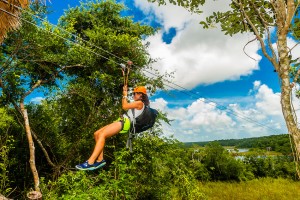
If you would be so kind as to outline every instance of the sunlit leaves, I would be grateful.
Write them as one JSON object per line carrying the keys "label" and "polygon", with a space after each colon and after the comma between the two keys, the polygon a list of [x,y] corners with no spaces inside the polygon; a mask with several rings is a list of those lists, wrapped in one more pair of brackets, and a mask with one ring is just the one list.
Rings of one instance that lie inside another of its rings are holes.
{"label": "sunlit leaves", "polygon": [[253,34],[256,30],[258,34],[262,36],[267,29],[276,25],[274,20],[275,14],[273,8],[269,2],[262,0],[252,0],[248,1],[232,1],[231,5],[231,10],[224,12],[215,12],[210,16],[206,18],[206,21],[203,21],[199,24],[202,24],[204,28],[209,28],[215,23],[220,23],[223,32],[227,35],[227,34],[231,36],[238,33],[249,32],[253,32]]}
{"label": "sunlit leaves", "polygon": [[186,8],[192,12],[200,14],[201,12],[202,14],[201,7],[199,7],[205,3],[205,0],[147,0],[150,2],[158,2],[160,6],[161,5],[166,5],[166,2],[168,2],[174,5],[177,5]]}

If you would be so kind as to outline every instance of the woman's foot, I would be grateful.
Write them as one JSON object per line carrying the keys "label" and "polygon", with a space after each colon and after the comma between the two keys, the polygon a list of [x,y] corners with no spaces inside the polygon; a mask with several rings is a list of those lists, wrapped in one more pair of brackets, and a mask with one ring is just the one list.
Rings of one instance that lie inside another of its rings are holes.
{"label": "woman's foot", "polygon": [[100,161],[96,161],[94,164],[96,170],[97,169],[102,167],[106,165],[106,161],[104,160]]}
{"label": "woman's foot", "polygon": [[77,168],[75,169],[82,170],[94,170],[95,169],[94,164],[89,164],[88,161],[85,161],[84,163],[74,166]]}
{"label": "woman's foot", "polygon": [[88,161],[85,162],[81,164],[74,166],[77,168],[75,169],[82,170],[94,170],[104,166],[107,163],[105,162],[107,161],[103,160],[99,162],[97,161],[93,164],[89,164]]}

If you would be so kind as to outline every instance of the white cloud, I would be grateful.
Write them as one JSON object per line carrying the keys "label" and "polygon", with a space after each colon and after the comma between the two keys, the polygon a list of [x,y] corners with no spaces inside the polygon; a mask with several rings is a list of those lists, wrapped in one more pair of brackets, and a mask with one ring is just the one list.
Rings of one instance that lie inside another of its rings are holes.
{"label": "white cloud", "polygon": [[258,89],[261,84],[261,81],[254,81],[253,86],[254,84],[254,89]]}
{"label": "white cloud", "polygon": [[[191,14],[184,8],[168,4],[164,6],[159,7],[155,4],[148,3],[146,0],[136,0],[135,3],[144,13],[150,16],[155,15],[155,19],[159,19],[163,27],[161,31],[147,39],[150,43],[149,52],[153,58],[161,58],[158,62],[152,65],[162,73],[167,72],[175,72],[175,77],[173,81],[184,87],[192,88],[200,84],[210,84],[227,80],[238,80],[242,76],[246,76],[252,73],[252,71],[258,69],[257,63],[246,56],[243,51],[244,46],[251,38],[247,35],[238,34],[232,37],[226,36],[218,29],[209,29],[204,30],[199,23],[203,19],[214,10],[227,9],[228,3],[221,1],[216,1],[207,2],[207,5],[203,8],[205,14],[201,15]],[[164,43],[162,39],[163,33],[172,27],[176,28],[177,33],[170,44]],[[259,48],[258,43],[252,43],[246,47],[246,53],[260,61],[261,57],[256,52]]]}
{"label": "white cloud", "polygon": [[46,99],[43,97],[35,97],[31,99],[30,100],[31,103],[40,104],[42,100]]}
{"label": "white cloud", "polygon": [[[245,44],[254,38],[252,34],[237,34],[231,37],[224,35],[220,28],[210,29],[205,29],[198,23],[214,11],[224,11],[228,9],[229,0],[221,1],[208,1],[203,9],[204,14],[198,15],[189,13],[186,9],[176,6],[168,4],[164,6],[157,6],[157,4],[147,2],[147,0],[135,0],[135,4],[147,17],[146,21],[154,20],[162,25],[162,29],[155,35],[147,38],[146,42],[150,42],[149,51],[153,58],[159,58],[158,62],[152,66],[159,70],[162,74],[166,72],[175,72],[173,82],[181,86],[189,89],[202,84],[211,84],[228,80],[237,80],[244,76],[248,76],[252,74],[254,70],[258,70],[258,63],[262,58],[258,53],[260,46],[258,42],[253,42],[245,47],[245,52],[251,57],[256,59],[256,62],[249,58],[243,51]],[[158,106],[162,110],[168,113],[169,118],[174,120],[171,126],[164,125],[163,128],[166,135],[173,135],[178,139],[182,141],[199,141],[221,139],[252,137],[258,137],[263,135],[287,133],[284,122],[280,104],[280,94],[275,92],[260,81],[255,81],[247,96],[230,98],[216,99],[216,102],[220,102],[228,107],[220,107],[218,104],[209,102],[205,99],[198,99],[187,106],[182,106],[176,103],[176,107],[171,107],[169,102],[161,98],[156,100],[152,103],[152,107]],[[164,34],[168,32],[170,28],[176,28],[176,35],[169,44],[165,43],[162,38]],[[292,50],[293,58],[300,57],[300,44]],[[296,43],[292,38],[288,38],[288,45],[291,49]],[[299,106],[295,103],[295,109],[300,113]]]}
{"label": "white cloud", "polygon": [[151,107],[154,107],[159,110],[166,110],[168,102],[166,101],[162,98],[158,98],[156,99],[154,100],[156,101],[151,102]]}
{"label": "white cloud", "polygon": [[[287,133],[284,123],[280,105],[280,94],[273,92],[267,85],[263,84],[259,81],[255,81],[252,90],[253,92],[251,97],[243,97],[245,98],[252,99],[254,107],[243,107],[238,103],[229,104],[226,106],[221,106],[216,103],[208,102],[206,99],[200,98],[185,107],[178,106],[173,108],[168,107],[168,102],[161,98],[157,99],[151,103],[152,107],[160,109],[168,113],[168,118],[173,120],[170,126],[164,124],[163,129],[166,136],[174,135],[178,139],[183,142],[192,141],[203,141],[223,139],[257,137],[266,135]],[[221,102],[230,102],[230,100],[222,99]]]}
{"label": "white cloud", "polygon": [[184,28],[184,25],[188,22],[194,18],[194,16],[189,12],[185,9],[181,7],[172,5],[162,6],[158,6],[158,4],[156,3],[150,3],[146,0],[135,0],[135,6],[143,11],[145,15],[146,15],[157,22],[163,25],[163,29],[167,31],[168,30],[173,27],[180,29]]}
{"label": "white cloud", "polygon": [[256,95],[257,102],[256,105],[257,109],[262,112],[271,115],[282,115],[282,113],[280,103],[280,93],[273,93],[273,90],[269,88],[269,87],[265,85],[261,85],[258,89],[258,93]]}

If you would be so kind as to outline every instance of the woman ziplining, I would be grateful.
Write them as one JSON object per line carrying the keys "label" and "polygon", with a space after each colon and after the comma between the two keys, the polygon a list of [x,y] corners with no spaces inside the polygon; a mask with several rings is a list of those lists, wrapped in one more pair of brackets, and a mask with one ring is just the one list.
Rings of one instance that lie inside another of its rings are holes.
{"label": "woman ziplining", "polygon": [[143,114],[144,108],[150,105],[149,100],[145,86],[139,86],[133,89],[133,102],[128,103],[128,86],[127,86],[130,67],[133,62],[129,61],[128,62],[127,74],[125,65],[121,65],[124,78],[123,94],[122,101],[122,109],[127,112],[114,122],[103,127],[98,130],[94,133],[95,145],[94,149],[91,155],[88,160],[83,163],[76,165],[77,170],[94,170],[102,167],[107,163],[104,159],[104,148],[106,139],[107,139],[120,133],[128,133],[134,124],[136,119]]}

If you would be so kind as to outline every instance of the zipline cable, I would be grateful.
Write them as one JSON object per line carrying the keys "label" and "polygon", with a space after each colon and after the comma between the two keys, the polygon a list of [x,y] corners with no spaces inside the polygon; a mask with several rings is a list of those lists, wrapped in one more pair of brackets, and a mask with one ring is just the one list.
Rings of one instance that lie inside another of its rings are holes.
{"label": "zipline cable", "polygon": [[[121,64],[100,54],[93,51],[85,47],[59,35],[54,33],[51,31],[46,30],[35,24],[21,17],[20,17],[21,19],[30,24],[36,26],[36,27],[56,36],[60,38],[73,43],[87,50],[96,55],[106,59],[108,60],[112,60],[114,62],[119,65],[121,65]],[[216,105],[219,109],[222,108],[222,110],[230,110],[230,113],[242,119],[258,124],[259,126],[266,127],[276,132],[277,130],[274,129],[258,122],[250,118],[243,116],[242,117],[237,114],[234,113],[236,112],[232,110],[227,108],[224,106],[219,106],[216,102],[212,101],[209,102],[211,102],[216,104]],[[199,95],[183,87],[168,80],[164,79],[162,80],[166,81],[168,81],[167,82],[177,86],[197,96]],[[0,10],[4,11],[6,13],[11,15],[15,17],[19,17],[11,13],[0,8]],[[155,74],[146,70],[143,70],[155,76],[159,76]],[[116,57],[120,59],[119,57],[111,53],[110,54],[115,56],[113,57]],[[191,96],[190,94],[186,93],[185,93],[186,95]],[[171,88],[175,89],[177,88],[172,87]],[[183,91],[181,91],[177,89],[177,90],[181,92]],[[201,98],[205,98],[203,97],[198,97]],[[98,47],[101,49],[103,48]],[[0,0],[2,1],[4,0]],[[170,87],[169,85],[168,87]],[[227,112],[228,114],[228,111]]]}
{"label": "zipline cable", "polygon": [[[49,22],[46,20],[38,16],[33,14],[25,9],[22,8],[16,5],[12,4],[5,0],[0,0],[1,1],[10,5],[11,5],[16,8],[22,11],[24,11],[32,16],[41,20],[45,22],[47,22],[53,26],[64,32],[69,34],[74,37],[74,38],[79,40],[85,42],[91,46],[96,48],[107,53],[112,56],[121,60],[124,62],[126,62],[128,61],[124,59],[100,47],[96,45],[91,42],[79,37],[78,36],[74,34],[69,31],[65,30],[65,29],[58,26]],[[14,15],[12,16],[19,17],[15,15]],[[107,58],[106,58],[106,59],[110,60]],[[2,8],[1,10],[3,11]],[[22,18],[21,16],[20,18]]]}
{"label": "zipline cable", "polygon": [[[116,61],[106,57],[77,43],[70,40],[51,31],[46,30],[35,24],[21,17],[20,18],[20,19],[32,25],[36,26],[36,27],[56,36],[62,39],[75,44],[76,45],[85,49],[96,55],[101,57],[107,60],[110,60],[119,65],[122,65]],[[274,129],[261,123],[256,121],[251,118],[244,116],[238,116],[242,114],[234,114],[237,113],[237,112],[230,109],[224,106],[221,106],[217,103],[206,98],[211,102],[216,104],[216,107],[226,112],[225,109],[227,110],[227,114],[229,110],[230,112],[230,113],[240,118],[256,124],[262,127],[265,127],[273,131],[277,132],[278,131]],[[166,79],[163,78],[161,79],[180,88],[187,91],[188,92],[199,97],[200,98],[205,98],[200,96],[196,93],[188,90],[188,89],[181,86]],[[0,10],[4,12],[17,18],[19,18],[19,17],[10,12],[7,11],[1,8],[0,9]],[[107,51],[89,42],[85,41],[93,46],[108,53]],[[148,71],[149,70],[143,70],[150,74],[160,78],[162,77],[158,75]],[[109,54],[119,59],[125,61],[125,60],[109,52],[110,53]],[[194,97],[193,96],[187,93],[183,92],[185,94],[189,96]],[[173,87],[170,88],[172,88],[181,92],[183,91],[177,89]],[[79,38],[78,36],[74,36],[76,35],[69,33],[75,37]],[[44,21],[44,19],[37,17],[38,18],[39,18]],[[1,0],[1,1],[6,2],[5,0]],[[84,41],[86,40],[84,40],[80,38],[83,42]],[[34,16],[36,15],[31,14]],[[164,85],[166,85],[165,82]]]}

